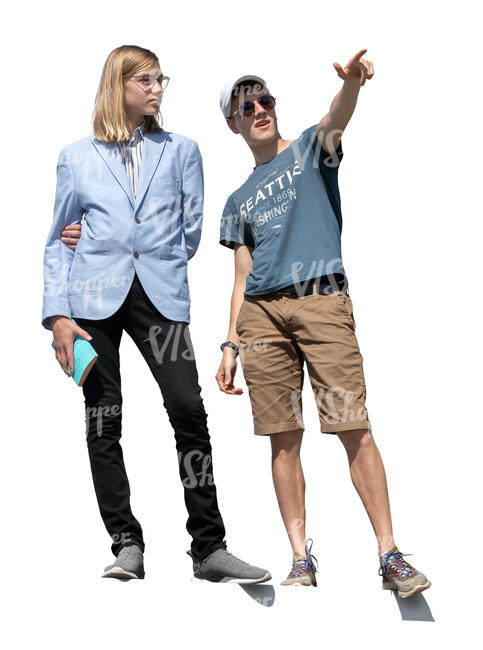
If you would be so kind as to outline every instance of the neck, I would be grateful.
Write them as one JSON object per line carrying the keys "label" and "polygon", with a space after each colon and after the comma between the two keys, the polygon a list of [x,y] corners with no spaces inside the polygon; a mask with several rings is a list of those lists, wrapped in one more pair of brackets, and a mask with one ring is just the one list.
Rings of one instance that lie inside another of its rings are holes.
{"label": "neck", "polygon": [[254,156],[256,166],[270,161],[277,155],[290,145],[292,141],[283,139],[278,132],[275,140],[267,142],[251,144],[250,148]]}
{"label": "neck", "polygon": [[129,137],[132,138],[135,130],[138,127],[144,122],[144,115],[130,116],[128,115],[125,122],[129,132]]}

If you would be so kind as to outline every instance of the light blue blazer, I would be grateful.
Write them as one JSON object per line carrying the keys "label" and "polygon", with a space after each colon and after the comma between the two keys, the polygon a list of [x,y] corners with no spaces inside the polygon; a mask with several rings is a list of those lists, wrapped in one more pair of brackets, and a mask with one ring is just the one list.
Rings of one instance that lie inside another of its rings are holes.
{"label": "light blue blazer", "polygon": [[[97,320],[110,316],[120,308],[129,290],[136,272],[145,291],[158,310],[169,319],[190,322],[190,301],[187,273],[187,261],[196,253],[201,237],[204,186],[202,159],[197,143],[188,137],[168,131],[160,133],[145,133],[137,194],[135,199],[117,144],[102,143],[92,135],[64,147],[59,154],[53,223],[48,236],[44,256],[44,286],[42,324],[46,329],[52,330],[48,318],[56,314]],[[83,217],[82,233],[74,252],[60,240],[62,228],[79,220]]]}

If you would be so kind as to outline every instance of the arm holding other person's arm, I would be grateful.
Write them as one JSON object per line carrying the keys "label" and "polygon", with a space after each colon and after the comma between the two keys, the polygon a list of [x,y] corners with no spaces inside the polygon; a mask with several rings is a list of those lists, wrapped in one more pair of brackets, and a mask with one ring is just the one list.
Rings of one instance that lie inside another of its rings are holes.
{"label": "arm holding other person's arm", "polygon": [[338,76],[344,80],[342,88],[333,99],[328,113],[320,121],[317,127],[317,135],[323,149],[331,154],[337,150],[343,133],[354,111],[360,89],[365,83],[366,79],[371,79],[374,73],[373,65],[370,61],[360,58],[367,50],[363,49],[351,58],[344,69],[338,63],[334,63]]}
{"label": "arm holding other person's arm", "polygon": [[67,225],[61,232],[61,240],[70,250],[75,250],[79,239],[81,235],[82,225],[80,221],[73,224]]}
{"label": "arm holding other person's arm", "polygon": [[[251,250],[248,246],[235,243],[234,248],[235,252],[234,256],[235,260],[235,278],[231,301],[229,329],[226,340],[239,345],[239,338],[236,332],[236,323],[244,298],[244,294],[246,283],[246,278],[252,268],[252,259]],[[230,394],[240,394],[244,391],[240,388],[235,388],[233,382],[237,366],[237,358],[234,350],[228,346],[223,349],[223,356],[216,377],[219,388],[224,392]]]}

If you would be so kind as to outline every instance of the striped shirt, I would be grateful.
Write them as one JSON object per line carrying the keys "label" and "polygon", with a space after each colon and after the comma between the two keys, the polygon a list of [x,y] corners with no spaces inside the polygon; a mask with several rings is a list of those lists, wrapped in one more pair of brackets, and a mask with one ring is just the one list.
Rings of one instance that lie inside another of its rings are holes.
{"label": "striped shirt", "polygon": [[145,122],[144,122],[135,129],[133,136],[131,140],[127,139],[123,140],[117,142],[118,146],[133,192],[134,199],[136,196],[143,149]]}

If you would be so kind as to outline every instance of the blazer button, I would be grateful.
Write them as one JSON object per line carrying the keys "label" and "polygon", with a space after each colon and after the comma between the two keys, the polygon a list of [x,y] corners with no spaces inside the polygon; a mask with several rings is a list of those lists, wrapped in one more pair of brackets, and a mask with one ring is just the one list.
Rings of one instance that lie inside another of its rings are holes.
{"label": "blazer button", "polygon": [[135,250],[134,254],[133,254],[136,259],[138,259],[139,255],[140,254],[136,251]]}
{"label": "blazer button", "polygon": [[141,222],[139,218],[136,217],[135,220],[138,225],[140,222]]}

